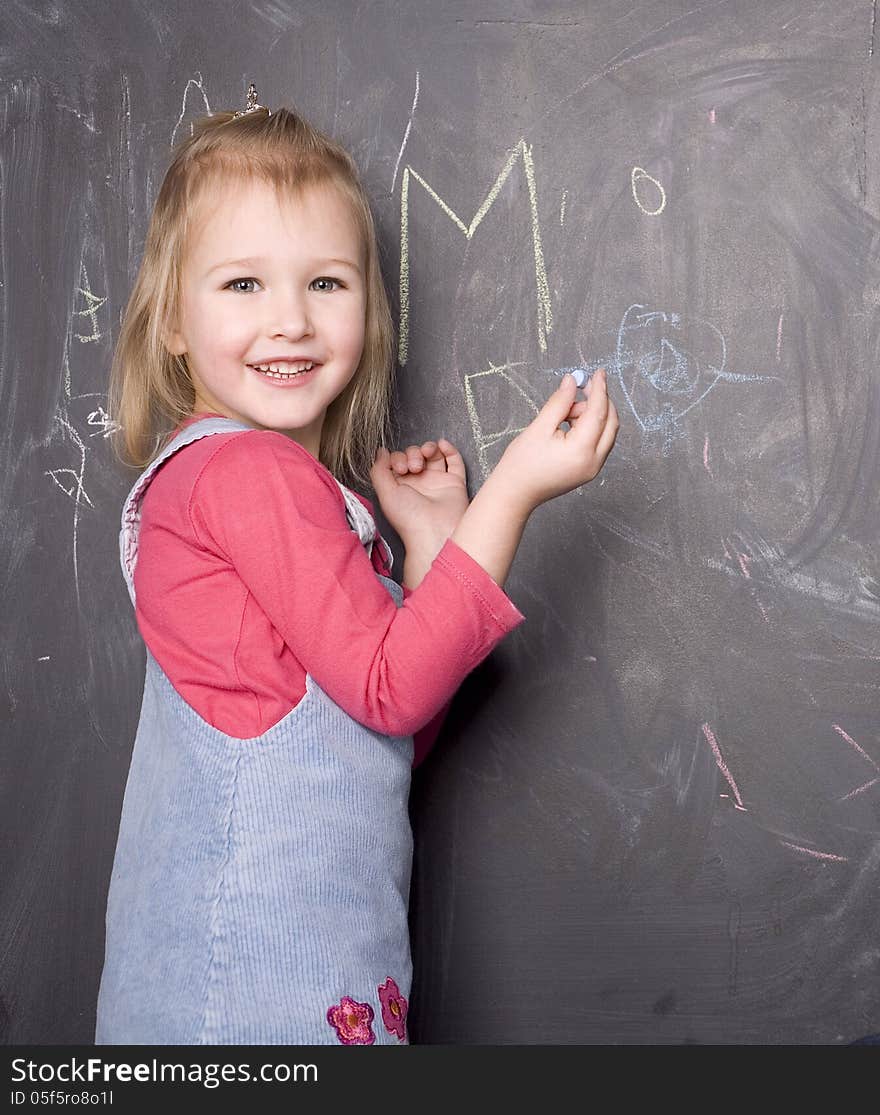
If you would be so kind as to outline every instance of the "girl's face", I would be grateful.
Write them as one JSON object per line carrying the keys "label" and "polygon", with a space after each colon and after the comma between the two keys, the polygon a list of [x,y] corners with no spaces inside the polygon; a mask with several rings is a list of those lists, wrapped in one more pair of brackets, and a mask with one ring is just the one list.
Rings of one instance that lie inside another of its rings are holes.
{"label": "girl's face", "polygon": [[[193,237],[183,264],[181,316],[165,339],[169,352],[186,355],[196,391],[195,411],[214,411],[252,426],[284,432],[318,459],[322,427],[328,406],[349,383],[359,363],[364,345],[366,300],[363,247],[348,205],[333,187],[311,188],[298,200],[288,199],[280,206],[272,186],[253,181],[205,201],[202,212],[208,214]],[[315,368],[296,378],[280,380],[255,369],[254,365],[276,364],[273,371],[298,370],[307,361]]]}

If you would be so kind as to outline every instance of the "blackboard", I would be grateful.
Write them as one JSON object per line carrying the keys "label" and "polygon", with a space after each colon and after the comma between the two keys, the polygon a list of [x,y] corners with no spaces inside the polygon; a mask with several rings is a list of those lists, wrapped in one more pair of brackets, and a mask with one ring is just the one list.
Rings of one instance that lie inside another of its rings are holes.
{"label": "blackboard", "polygon": [[634,3],[231,3],[55,4],[7,0],[0,15],[4,83],[0,159],[0,303],[2,307],[2,884],[0,888],[0,1019],[5,1043],[90,1043],[102,959],[104,905],[143,676],[144,654],[118,564],[119,507],[133,479],[111,456],[106,393],[111,354],[170,146],[196,115],[240,105],[251,80],[265,105],[290,104],[353,151],[373,201],[399,329],[398,444],[446,434],[464,451],[472,493],[568,367],[606,367],[622,429],[600,478],[534,513],[505,589],[528,618],[461,686],[435,752],[413,778],[413,1039],[424,1043],[843,1044],[880,1029],[880,568],[878,556],[880,120],[873,0],[640,0]]}

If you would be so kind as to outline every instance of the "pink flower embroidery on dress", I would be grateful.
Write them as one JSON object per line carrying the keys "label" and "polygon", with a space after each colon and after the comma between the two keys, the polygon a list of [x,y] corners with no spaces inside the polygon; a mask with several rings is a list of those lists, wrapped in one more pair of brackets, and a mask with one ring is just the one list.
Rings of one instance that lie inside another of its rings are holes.
{"label": "pink flower embroidery on dress", "polygon": [[406,1035],[406,1021],[408,1010],[408,1000],[401,995],[398,984],[389,976],[383,985],[378,987],[378,992],[381,1005],[383,1023],[388,1032],[394,1034],[402,1041]]}
{"label": "pink flower embroidery on dress", "polygon": [[373,1008],[367,1003],[359,1003],[347,996],[343,996],[340,1003],[330,1007],[327,1012],[327,1022],[335,1028],[340,1042],[346,1045],[372,1045],[376,1039],[371,1026],[374,1016]]}

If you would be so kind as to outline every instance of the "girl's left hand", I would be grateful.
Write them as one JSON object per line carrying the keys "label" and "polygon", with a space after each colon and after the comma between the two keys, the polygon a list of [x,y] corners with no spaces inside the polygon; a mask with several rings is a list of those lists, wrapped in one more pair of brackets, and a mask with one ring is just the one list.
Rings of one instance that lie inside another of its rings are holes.
{"label": "girl's left hand", "polygon": [[393,452],[381,447],[369,474],[383,513],[406,547],[424,540],[429,542],[448,538],[453,532],[469,504],[464,461],[454,445],[445,438]]}

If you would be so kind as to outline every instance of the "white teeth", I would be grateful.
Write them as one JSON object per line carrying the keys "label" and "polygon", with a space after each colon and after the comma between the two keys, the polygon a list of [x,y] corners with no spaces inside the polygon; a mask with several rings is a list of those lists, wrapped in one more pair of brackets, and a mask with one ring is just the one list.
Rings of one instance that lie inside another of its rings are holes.
{"label": "white teeth", "polygon": [[[301,362],[296,364],[283,364],[273,363],[265,365],[252,365],[255,369],[274,378],[288,379],[312,369],[314,365],[312,362]],[[294,369],[291,371],[285,371],[285,369]]]}

